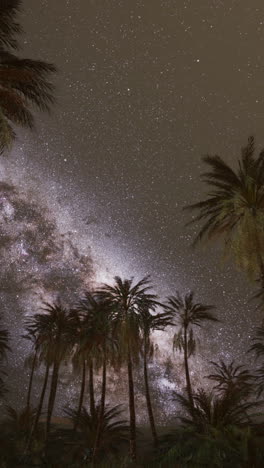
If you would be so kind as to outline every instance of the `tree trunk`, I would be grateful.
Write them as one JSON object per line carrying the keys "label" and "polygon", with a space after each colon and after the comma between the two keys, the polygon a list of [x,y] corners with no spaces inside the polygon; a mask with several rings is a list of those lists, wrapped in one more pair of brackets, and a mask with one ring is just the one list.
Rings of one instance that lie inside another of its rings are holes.
{"label": "tree trunk", "polygon": [[35,368],[37,357],[37,351],[35,351],[33,360],[31,368],[29,384],[27,396],[27,397],[26,409],[27,413],[30,407],[30,403],[32,387],[33,379]]}
{"label": "tree trunk", "polygon": [[184,362],[185,368],[186,380],[187,392],[190,404],[192,409],[192,413],[193,413],[194,407],[194,403],[193,398],[192,389],[189,371],[188,356],[188,346],[187,331],[187,327],[184,327]]}
{"label": "tree trunk", "polygon": [[134,390],[133,371],[131,355],[130,346],[128,349],[127,363],[128,377],[129,399],[130,426],[130,456],[132,461],[136,463],[137,459],[136,435],[136,418],[135,409]]}
{"label": "tree trunk", "polygon": [[84,394],[85,388],[86,370],[86,363],[85,359],[83,359],[82,368],[82,377],[81,388],[80,392],[79,403],[77,412],[76,419],[73,430],[75,435],[77,430],[79,422],[79,420],[83,404]]}
{"label": "tree trunk", "polygon": [[92,467],[96,467],[96,458],[99,450],[101,434],[103,424],[104,416],[105,405],[106,385],[106,357],[104,356],[103,362],[102,379],[101,400],[100,404],[100,408],[97,427],[96,436],[93,450]]}
{"label": "tree trunk", "polygon": [[31,445],[32,438],[37,428],[40,416],[41,416],[42,409],[45,395],[48,381],[49,374],[49,370],[50,368],[49,364],[46,364],[46,368],[44,380],[41,394],[39,403],[38,408],[34,422],[28,441],[27,447],[26,450],[29,450]]}
{"label": "tree trunk", "polygon": [[255,241],[256,249],[257,261],[259,266],[260,274],[260,280],[262,289],[264,290],[264,264],[261,252],[262,251],[258,234],[256,224],[256,217],[257,216],[253,215],[255,230]]}
{"label": "tree trunk", "polygon": [[154,447],[158,447],[158,439],[156,429],[153,412],[149,388],[148,375],[147,356],[148,350],[146,338],[145,337],[144,344],[144,373],[145,389],[145,393],[147,406],[150,425],[153,439]]}
{"label": "tree trunk", "polygon": [[90,413],[93,419],[95,416],[95,406],[94,389],[94,385],[93,366],[93,361],[91,358],[89,365],[89,386],[90,404]]}
{"label": "tree trunk", "polygon": [[57,388],[59,371],[59,362],[55,361],[53,366],[53,370],[49,397],[47,414],[46,429],[46,438],[48,438],[53,410],[54,406]]}

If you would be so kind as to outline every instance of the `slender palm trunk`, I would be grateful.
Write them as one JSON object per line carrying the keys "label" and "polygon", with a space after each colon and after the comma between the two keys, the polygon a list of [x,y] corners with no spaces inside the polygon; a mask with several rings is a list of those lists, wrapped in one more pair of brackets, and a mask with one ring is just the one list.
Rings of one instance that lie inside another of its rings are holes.
{"label": "slender palm trunk", "polygon": [[193,398],[192,389],[189,371],[188,354],[188,343],[187,332],[187,328],[185,325],[184,330],[184,361],[186,378],[186,382],[187,392],[191,407],[193,413],[194,407],[194,402]]}
{"label": "slender palm trunk", "polygon": [[46,368],[44,380],[41,394],[39,402],[37,411],[32,429],[29,437],[27,446],[27,450],[30,449],[32,438],[34,434],[36,431],[38,425],[39,419],[41,415],[43,404],[47,386],[49,374],[50,365],[48,364],[46,364]]}
{"label": "slender palm trunk", "polygon": [[54,361],[53,369],[51,382],[50,393],[49,397],[47,414],[46,429],[46,437],[48,437],[50,429],[51,420],[54,406],[56,395],[58,381],[59,369],[59,363],[56,359],[56,361]]}
{"label": "slender palm trunk", "polygon": [[102,377],[102,381],[101,398],[99,414],[97,428],[95,441],[93,451],[92,467],[96,466],[96,460],[99,449],[100,443],[101,433],[103,424],[104,416],[105,405],[106,385],[106,357],[105,355],[103,360]]}
{"label": "slender palm trunk", "polygon": [[86,370],[86,363],[85,359],[83,359],[82,368],[82,375],[81,388],[80,392],[78,408],[75,422],[73,430],[75,435],[77,430],[79,422],[81,412],[83,404],[84,394],[85,388]]}
{"label": "slender palm trunk", "polygon": [[259,266],[260,276],[261,287],[264,289],[264,264],[262,256],[262,251],[258,234],[256,224],[256,217],[255,215],[253,216],[255,228],[255,237],[256,253],[258,265]]}
{"label": "slender palm trunk", "polygon": [[154,446],[157,447],[158,445],[158,440],[155,423],[152,406],[149,388],[148,369],[147,357],[148,351],[147,340],[145,337],[144,344],[144,374],[145,388],[145,392],[147,407],[150,425],[153,439]]}
{"label": "slender palm trunk", "polygon": [[29,384],[27,395],[26,411],[28,411],[30,407],[31,393],[32,389],[33,379],[36,363],[37,357],[37,351],[35,351],[33,360],[31,368]]}
{"label": "slender palm trunk", "polygon": [[90,404],[90,413],[93,418],[95,415],[95,407],[94,388],[94,378],[93,365],[93,361],[91,358],[89,365],[89,386]]}
{"label": "slender palm trunk", "polygon": [[137,461],[137,457],[136,436],[136,422],[135,405],[134,392],[133,369],[131,355],[130,346],[128,349],[127,362],[128,378],[129,400],[130,425],[130,456],[132,461],[135,462]]}

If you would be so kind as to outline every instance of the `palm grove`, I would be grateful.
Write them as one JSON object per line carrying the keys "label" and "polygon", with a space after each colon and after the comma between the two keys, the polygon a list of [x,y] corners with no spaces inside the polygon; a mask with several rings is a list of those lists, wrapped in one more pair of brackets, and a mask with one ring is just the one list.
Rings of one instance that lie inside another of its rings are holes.
{"label": "palm grove", "polygon": [[[59,303],[45,303],[42,310],[26,319],[23,337],[30,342],[32,350],[26,361],[29,371],[29,385],[24,408],[18,410],[6,405],[2,416],[0,442],[0,462],[3,467],[26,466],[119,466],[202,467],[262,467],[264,462],[261,396],[264,389],[264,327],[260,323],[248,352],[255,356],[258,363],[253,373],[240,363],[211,362],[212,372],[207,378],[212,384],[212,392],[194,388],[189,367],[196,348],[198,329],[208,322],[219,322],[213,306],[196,302],[192,291],[182,295],[179,291],[162,302],[154,293],[149,276],[137,282],[116,276],[111,284],[104,284],[84,293],[74,307]],[[254,140],[251,136],[242,151],[236,172],[218,156],[206,156],[203,160],[207,168],[202,177],[209,191],[204,200],[186,208],[197,213],[190,221],[201,227],[193,244],[197,244],[203,239],[219,238],[224,240],[224,248],[258,288],[257,298],[262,307],[264,292],[264,265],[263,261],[264,227],[263,207],[264,193],[264,151],[255,157]],[[0,150],[5,153],[15,140],[15,127],[19,125],[32,129],[34,125],[34,107],[48,112],[54,101],[54,88],[50,80],[56,67],[43,61],[19,58],[16,54],[21,28],[16,18],[21,4],[19,0],[3,0],[0,5]],[[149,378],[149,364],[154,352],[153,332],[172,330],[171,346],[176,358],[184,363],[186,385],[181,394],[172,395],[179,405],[178,421],[173,430],[161,437],[156,421],[151,392],[152,384]],[[64,414],[69,424],[61,426],[53,422],[62,367],[65,362],[70,363],[73,374],[81,376],[77,407],[64,409]],[[138,445],[140,437],[136,424],[135,387],[134,380],[140,366],[143,370],[146,405],[153,448],[144,455]],[[107,403],[108,376],[112,369],[117,371],[126,368],[127,380],[127,403],[129,420],[123,419],[121,406],[112,406]],[[10,352],[9,333],[3,326],[0,330],[0,395],[3,402],[9,400],[6,385],[5,360]],[[38,405],[32,405],[32,395],[38,368],[43,372],[42,386],[38,386]],[[100,392],[95,392],[94,376],[100,374]]]}

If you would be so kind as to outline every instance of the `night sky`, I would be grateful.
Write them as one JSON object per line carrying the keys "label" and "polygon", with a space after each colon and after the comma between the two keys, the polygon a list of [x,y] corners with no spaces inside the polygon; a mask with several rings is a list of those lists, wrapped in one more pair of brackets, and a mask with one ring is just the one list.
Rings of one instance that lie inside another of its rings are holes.
{"label": "night sky", "polygon": [[[1,210],[7,226],[9,244],[2,246],[3,273],[9,286],[2,295],[7,323],[13,323],[15,314],[17,326],[13,332],[21,335],[21,316],[36,312],[42,298],[52,299],[57,291],[62,291],[66,300],[84,281],[99,280],[108,281],[116,274],[139,278],[150,273],[157,292],[162,296],[194,288],[197,300],[216,305],[221,324],[209,327],[201,337],[201,346],[196,359],[194,376],[200,386],[206,359],[222,357],[241,359],[254,325],[259,325],[260,313],[249,299],[256,287],[230,264],[222,262],[220,245],[213,244],[192,250],[191,244],[197,228],[184,226],[191,216],[181,209],[203,197],[204,188],[198,176],[203,170],[200,157],[206,153],[222,155],[234,167],[249,134],[254,134],[259,148],[264,145],[263,128],[264,106],[263,93],[264,9],[263,0],[232,0],[228,2],[217,0],[52,0],[25,0],[21,19],[25,32],[21,39],[22,55],[55,63],[59,70],[56,80],[57,103],[51,116],[37,115],[37,130],[32,134],[18,130],[18,142],[10,155],[1,161],[2,177],[10,186]],[[157,365],[153,371],[162,392],[173,388],[173,381],[162,376],[162,366]],[[25,348],[24,342],[18,342],[19,354],[12,358],[13,374],[17,375]],[[159,342],[164,357],[171,346],[171,340],[166,334]],[[9,271],[15,257],[20,267],[19,272]],[[43,226],[49,226],[49,232],[43,236]],[[75,393],[72,386],[68,393],[70,397]],[[46,241],[49,251],[42,252]]]}

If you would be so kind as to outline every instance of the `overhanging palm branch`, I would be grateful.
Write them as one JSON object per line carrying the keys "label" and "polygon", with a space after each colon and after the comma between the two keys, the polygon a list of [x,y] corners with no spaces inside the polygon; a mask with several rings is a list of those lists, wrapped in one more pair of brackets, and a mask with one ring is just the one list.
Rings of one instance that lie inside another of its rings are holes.
{"label": "overhanging palm branch", "polygon": [[56,71],[55,66],[44,61],[18,58],[7,49],[17,48],[18,44],[16,37],[17,33],[21,32],[21,28],[16,21],[16,14],[20,6],[21,2],[14,0],[2,0],[0,7],[0,153],[11,146],[16,136],[13,125],[33,129],[34,125],[34,107],[42,111],[49,111],[54,102],[54,86],[49,79]]}
{"label": "overhanging palm branch", "polygon": [[264,245],[264,154],[263,150],[256,158],[254,154],[255,148],[254,137],[249,137],[247,146],[243,148],[237,171],[233,170],[220,156],[205,156],[202,161],[209,167],[209,171],[202,174],[202,179],[209,188],[206,199],[185,208],[200,213],[192,219],[189,224],[204,222],[194,241],[194,245],[204,238],[208,240],[214,237],[223,236],[228,251],[234,253],[237,264],[249,274],[258,273],[260,277],[264,275],[263,251]]}
{"label": "overhanging palm branch", "polygon": [[16,20],[16,16],[20,9],[21,5],[21,0],[1,0],[0,5],[0,49],[6,47],[16,49],[18,45],[16,37],[18,34],[22,32],[22,28]]}

